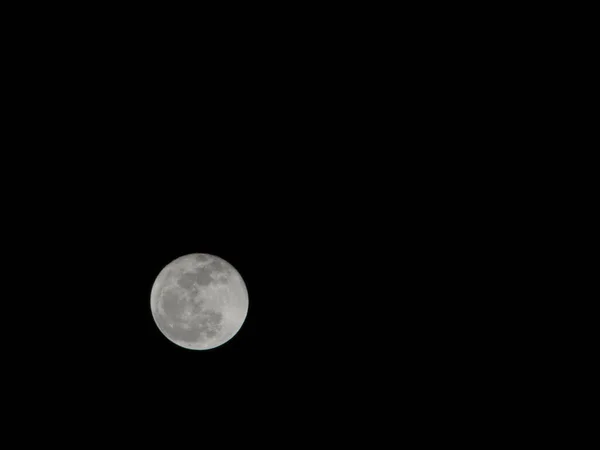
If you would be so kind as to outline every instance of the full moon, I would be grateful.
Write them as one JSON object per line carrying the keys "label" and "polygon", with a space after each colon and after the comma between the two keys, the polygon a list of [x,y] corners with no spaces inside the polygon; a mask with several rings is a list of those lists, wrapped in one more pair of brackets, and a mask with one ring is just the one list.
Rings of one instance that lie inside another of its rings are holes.
{"label": "full moon", "polygon": [[215,348],[229,341],[242,327],[248,311],[248,295],[245,283],[235,268],[222,258],[207,254],[190,254],[176,259],[163,268],[154,282],[151,293],[151,309],[156,324],[162,333],[172,342],[182,347],[195,350],[203,350]]}

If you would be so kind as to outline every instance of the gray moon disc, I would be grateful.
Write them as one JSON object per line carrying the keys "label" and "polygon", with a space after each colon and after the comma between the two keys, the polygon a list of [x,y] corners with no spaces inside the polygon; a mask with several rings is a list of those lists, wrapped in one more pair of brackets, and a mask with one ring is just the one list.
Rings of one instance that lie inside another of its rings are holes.
{"label": "gray moon disc", "polygon": [[241,276],[233,266],[223,259],[213,255],[196,253],[183,256],[173,261],[163,268],[154,282],[151,293],[151,304],[152,314],[159,329],[171,342],[188,349],[203,350],[215,348],[229,341],[241,328],[247,315],[249,302],[247,288]]}

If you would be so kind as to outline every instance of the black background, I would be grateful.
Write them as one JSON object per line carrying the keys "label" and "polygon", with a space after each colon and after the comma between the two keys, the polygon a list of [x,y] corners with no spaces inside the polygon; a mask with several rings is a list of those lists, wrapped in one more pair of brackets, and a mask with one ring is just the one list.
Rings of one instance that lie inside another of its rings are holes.
{"label": "black background", "polygon": [[[154,428],[157,441],[203,428],[220,444],[234,438],[273,438],[277,429],[296,440],[310,439],[323,429],[333,440],[357,423],[367,424],[369,445],[373,445],[373,430],[428,423],[435,416],[450,417],[464,401],[463,391],[475,391],[502,368],[495,349],[494,318],[505,283],[490,276],[486,260],[511,244],[506,233],[497,233],[493,227],[520,227],[499,213],[496,166],[504,156],[481,157],[481,147],[492,152],[505,136],[494,120],[482,113],[482,95],[476,87],[472,99],[461,94],[464,79],[448,68],[460,58],[450,58],[438,66],[426,64],[430,54],[413,45],[391,54],[385,46],[323,46],[318,42],[300,57],[305,40],[266,47],[239,39],[229,44],[246,58],[232,58],[232,53],[215,51],[210,64],[201,64],[178,46],[131,45],[98,56],[106,41],[80,41],[67,33],[68,47],[35,40],[36,57],[24,52],[14,69],[16,101],[5,125],[14,132],[11,158],[4,166],[7,246],[18,249],[10,264],[16,301],[6,309],[14,379],[26,387],[26,398],[16,409],[61,421],[101,440],[123,433],[134,441]],[[188,351],[169,342],[155,325],[150,312],[150,288],[161,269],[178,256],[195,252],[216,254],[238,269],[248,286],[250,305],[247,320],[232,341],[210,351]],[[499,277],[514,278],[518,271],[506,266]],[[262,42],[279,42],[273,34]],[[426,38],[414,33],[412,43]],[[350,436],[362,437],[360,428]]]}
{"label": "black background", "polygon": [[[295,131],[279,130],[277,125],[250,135],[230,124],[241,136],[223,146],[219,133],[198,125],[198,132],[178,135],[177,126],[165,118],[155,139],[140,139],[134,155],[127,153],[121,133],[109,136],[115,147],[100,151],[97,158],[87,156],[89,171],[72,164],[49,190],[35,193],[47,209],[29,224],[34,250],[50,268],[35,283],[50,287],[39,332],[28,336],[29,352],[19,355],[24,377],[31,379],[47,411],[61,404],[81,427],[95,429],[97,417],[105,417],[113,430],[123,428],[129,436],[159,415],[162,427],[179,429],[182,422],[202,411],[203,424],[213,430],[227,430],[233,415],[244,433],[261,433],[261,421],[293,433],[302,419],[310,422],[312,431],[324,427],[334,436],[329,415],[336,414],[338,426],[357,420],[357,404],[363,412],[398,399],[413,405],[406,414],[418,421],[430,403],[458,393],[452,386],[480,375],[481,367],[473,374],[465,371],[483,350],[472,339],[467,289],[477,288],[472,282],[465,285],[457,251],[466,251],[448,225],[439,228],[443,206],[434,206],[440,187],[431,183],[432,161],[398,155],[399,159],[367,159],[365,148],[343,139],[341,151],[326,155],[319,134],[307,134],[314,148],[272,145],[262,149],[256,135],[285,143]],[[182,255],[196,252],[215,254],[229,261],[244,277],[251,301],[246,322],[232,341],[209,351],[192,351],[178,347],[163,336],[151,317],[150,292],[156,276],[167,263]],[[383,427],[393,418],[376,415],[376,422]],[[448,302],[449,297],[463,296],[460,301]],[[161,431],[157,439],[172,436]]]}
{"label": "black background", "polygon": [[[194,133],[178,134],[177,125],[166,118],[155,123],[156,139],[144,137],[129,154],[130,133],[103,134],[102,152],[86,155],[84,164],[65,165],[50,188],[35,192],[36,210],[28,226],[28,245],[49,269],[36,276],[36,286],[48,286],[49,303],[41,302],[44,314],[35,314],[41,326],[23,342],[30,350],[18,356],[23,376],[31,381],[47,412],[61,404],[80,426],[95,428],[98,416],[131,432],[132,424],[145,424],[157,414],[177,428],[182,418],[202,412],[206,425],[218,429],[233,415],[253,433],[262,419],[276,426],[294,428],[306,414],[314,427],[327,426],[329,414],[355,421],[354,404],[365,408],[400,394],[406,399],[431,395],[443,358],[442,305],[436,297],[442,281],[430,279],[441,260],[430,255],[439,250],[431,222],[418,212],[427,208],[414,198],[429,189],[403,174],[402,160],[367,160],[363,149],[344,140],[340,151],[325,155],[320,133],[300,132],[313,146],[261,145],[256,135],[285,143],[295,131],[278,129],[277,125],[249,134],[232,122],[230,132],[241,136],[224,146],[219,134],[200,125]],[[150,290],[161,268],[179,256],[196,252],[215,254],[229,261],[244,277],[251,301],[246,322],[231,342],[206,352],[179,348],[163,336],[151,317]]]}

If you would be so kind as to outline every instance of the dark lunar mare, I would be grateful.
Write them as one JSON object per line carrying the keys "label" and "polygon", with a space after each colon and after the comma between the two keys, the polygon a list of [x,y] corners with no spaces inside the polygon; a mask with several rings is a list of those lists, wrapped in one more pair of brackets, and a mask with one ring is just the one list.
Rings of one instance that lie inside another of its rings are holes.
{"label": "dark lunar mare", "polygon": [[177,293],[172,291],[168,291],[163,294],[162,299],[162,307],[167,317],[171,318],[175,318],[182,314],[185,307],[184,302]]}
{"label": "dark lunar mare", "polygon": [[[170,339],[191,343],[202,343],[205,339],[217,336],[223,327],[223,314],[219,312],[211,310],[203,310],[201,306],[196,306],[193,312],[199,315],[191,321],[181,319],[181,317],[187,302],[178,292],[168,291],[163,294],[162,304],[165,315],[156,313],[155,318],[159,326]],[[191,325],[189,329],[184,328],[184,325]]]}
{"label": "dark lunar mare", "polygon": [[199,267],[195,272],[195,280],[198,284],[202,286],[206,286],[210,284],[213,280],[211,276],[211,271],[212,271],[210,267]]}
{"label": "dark lunar mare", "polygon": [[188,290],[190,290],[193,286],[197,276],[195,272],[186,272],[177,280],[177,284],[182,288]]}

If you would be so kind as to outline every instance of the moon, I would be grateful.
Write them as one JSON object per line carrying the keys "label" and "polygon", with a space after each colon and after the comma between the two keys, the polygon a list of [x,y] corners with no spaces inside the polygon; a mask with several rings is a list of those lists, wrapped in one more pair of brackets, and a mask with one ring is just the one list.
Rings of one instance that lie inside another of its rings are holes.
{"label": "moon", "polygon": [[210,254],[196,253],[180,257],[166,265],[157,276],[151,291],[151,309],[156,325],[167,339],[184,348],[195,350],[205,350],[217,347],[227,342],[235,336],[242,326],[247,315],[249,302],[247,288],[241,276],[233,266],[222,258]]}

